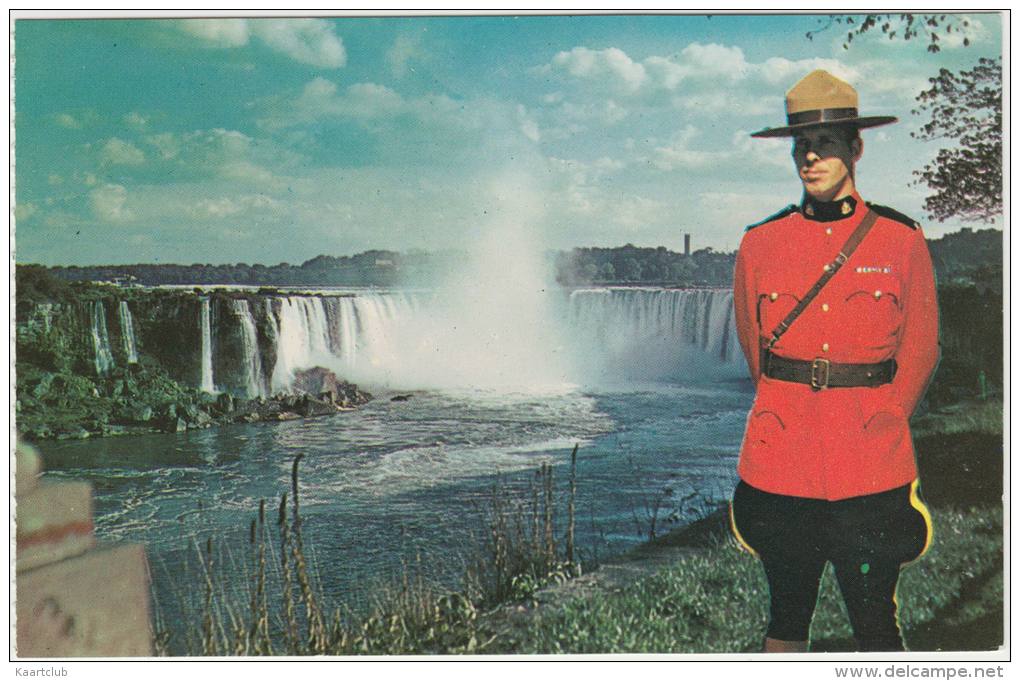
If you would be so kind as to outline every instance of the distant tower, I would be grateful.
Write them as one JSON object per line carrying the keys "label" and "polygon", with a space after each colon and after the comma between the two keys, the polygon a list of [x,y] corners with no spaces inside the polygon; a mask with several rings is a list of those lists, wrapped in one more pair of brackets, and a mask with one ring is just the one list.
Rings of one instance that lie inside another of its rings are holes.
{"label": "distant tower", "polygon": [[690,256],[691,252],[691,237],[689,233],[684,235],[684,256]]}

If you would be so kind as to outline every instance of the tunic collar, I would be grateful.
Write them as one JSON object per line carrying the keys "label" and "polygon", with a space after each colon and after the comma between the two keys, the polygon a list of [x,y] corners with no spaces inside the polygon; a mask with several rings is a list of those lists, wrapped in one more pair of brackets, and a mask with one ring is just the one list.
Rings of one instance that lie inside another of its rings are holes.
{"label": "tunic collar", "polygon": [[861,198],[855,193],[845,197],[831,202],[821,201],[805,195],[799,210],[806,219],[821,222],[827,222],[845,219],[854,215]]}

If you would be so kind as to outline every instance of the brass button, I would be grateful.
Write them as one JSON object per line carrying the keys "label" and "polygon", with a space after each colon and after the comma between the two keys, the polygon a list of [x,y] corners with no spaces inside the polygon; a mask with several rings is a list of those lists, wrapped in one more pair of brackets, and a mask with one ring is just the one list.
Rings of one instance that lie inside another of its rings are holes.
{"label": "brass button", "polygon": [[815,212],[813,207],[812,205],[808,205],[805,210],[805,213],[809,216],[814,216]]}
{"label": "brass button", "polygon": [[827,272],[831,270],[831,265],[827,264],[826,263],[823,267],[823,269],[826,273]]}
{"label": "brass button", "polygon": [[883,293],[879,290],[877,290],[874,292],[874,296],[876,300],[880,298],[882,294]]}
{"label": "brass button", "polygon": [[832,229],[827,227],[825,231],[827,235],[831,235],[832,233]]}
{"label": "brass button", "polygon": [[769,297],[773,301],[777,300],[779,294],[776,292],[772,292]]}
{"label": "brass button", "polygon": [[823,312],[828,312],[829,310],[829,306],[827,303],[823,303],[821,307]]}
{"label": "brass button", "polygon": [[828,352],[829,348],[829,344],[827,343],[823,343],[822,346],[822,351],[824,352]]}

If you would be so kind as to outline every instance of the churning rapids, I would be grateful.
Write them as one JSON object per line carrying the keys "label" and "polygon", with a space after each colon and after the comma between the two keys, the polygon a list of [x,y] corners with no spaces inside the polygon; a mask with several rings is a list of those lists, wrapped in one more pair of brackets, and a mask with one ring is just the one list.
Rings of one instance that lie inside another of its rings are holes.
{"label": "churning rapids", "polygon": [[[727,499],[734,483],[736,454],[752,392],[733,329],[731,291],[618,288],[540,292],[525,300],[440,299],[423,292],[318,291],[315,295],[283,296],[274,303],[278,351],[275,366],[260,366],[248,301],[233,301],[247,368],[235,391],[257,394],[285,387],[290,373],[309,366],[325,366],[376,394],[376,399],[358,410],[333,417],[269,424],[242,424],[186,433],[48,443],[41,448],[51,475],[91,480],[96,492],[96,531],[100,540],[145,542],[152,567],[157,605],[170,628],[200,598],[196,557],[209,536],[242,566],[247,554],[248,528],[262,498],[274,512],[281,493],[289,489],[291,463],[302,452],[300,487],[305,536],[322,589],[333,601],[358,602],[366,590],[421,556],[434,578],[451,582],[462,573],[464,554],[477,538],[494,481],[526,481],[541,462],[553,463],[558,487],[565,488],[571,448],[580,443],[577,473],[577,543],[588,560],[614,553],[645,539],[654,516],[659,532],[694,520]],[[202,350],[201,388],[222,390],[211,370],[216,360]],[[196,325],[205,344],[212,334],[205,303]],[[108,361],[100,330],[96,329],[97,363]],[[390,401],[396,393],[412,395],[408,400]]]}

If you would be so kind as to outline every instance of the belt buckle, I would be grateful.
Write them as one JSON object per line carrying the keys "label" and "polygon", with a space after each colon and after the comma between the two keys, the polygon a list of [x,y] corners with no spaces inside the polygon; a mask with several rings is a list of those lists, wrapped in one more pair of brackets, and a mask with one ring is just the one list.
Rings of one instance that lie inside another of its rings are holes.
{"label": "belt buckle", "polygon": [[811,368],[811,387],[815,390],[820,390],[828,387],[830,363],[829,359],[817,358],[812,361]]}

